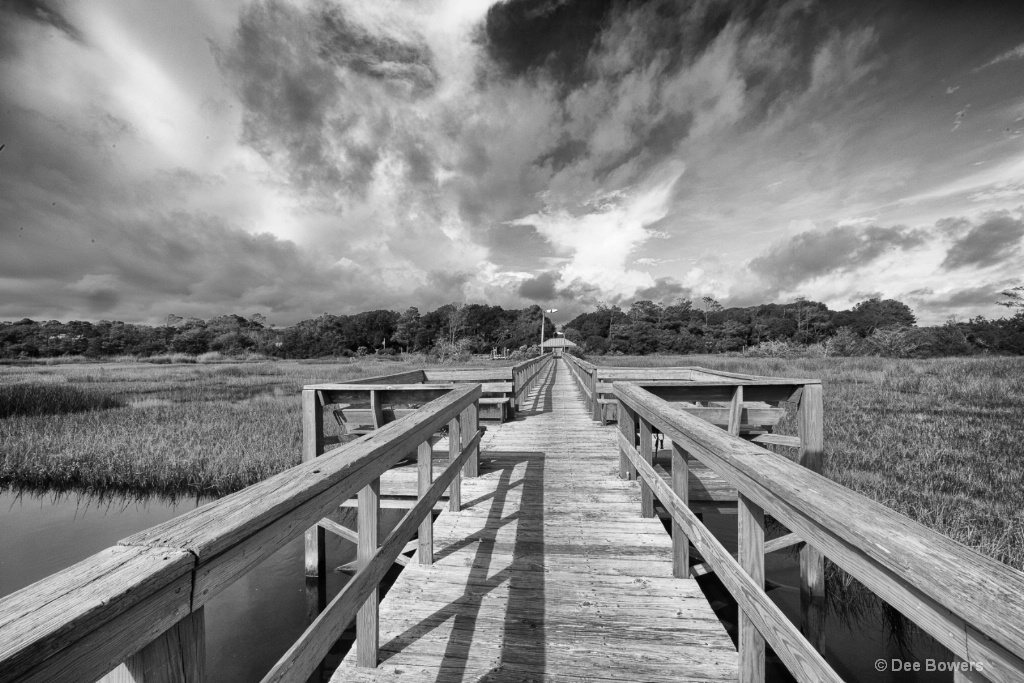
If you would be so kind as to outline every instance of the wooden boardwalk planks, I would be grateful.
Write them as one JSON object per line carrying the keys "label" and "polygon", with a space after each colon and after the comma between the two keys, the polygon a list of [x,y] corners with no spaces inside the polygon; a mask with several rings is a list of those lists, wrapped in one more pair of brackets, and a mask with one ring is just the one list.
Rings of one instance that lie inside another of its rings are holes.
{"label": "wooden boardwalk planks", "polygon": [[414,557],[380,605],[381,665],[376,669],[355,669],[356,652],[349,653],[332,681],[542,681],[622,680],[639,681],[736,680],[736,650],[694,580],[672,578],[672,542],[657,518],[641,518],[638,482],[619,479],[615,428],[595,425],[562,360],[555,363],[524,404],[519,419],[488,430],[482,445],[479,478],[463,480],[462,512],[443,512],[434,523],[435,565],[422,567]]}

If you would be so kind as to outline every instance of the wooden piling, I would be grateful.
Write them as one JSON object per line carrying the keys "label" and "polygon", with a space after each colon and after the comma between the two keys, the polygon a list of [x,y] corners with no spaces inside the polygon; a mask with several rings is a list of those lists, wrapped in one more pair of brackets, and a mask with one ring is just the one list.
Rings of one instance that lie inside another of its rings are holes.
{"label": "wooden piling", "polygon": [[[764,583],[764,510],[741,493],[738,496],[738,561],[741,567],[762,591]],[[741,607],[739,611],[739,683],[765,683],[765,641],[752,620]]]}
{"label": "wooden piling", "polygon": [[[358,493],[358,526],[359,538],[357,548],[357,565],[360,570],[366,567],[377,551],[379,540],[380,514],[380,480],[378,477]],[[376,668],[378,661],[379,639],[379,588],[374,587],[357,613],[357,666],[367,668]]]}
{"label": "wooden piling", "polygon": [[[689,504],[688,455],[678,444],[672,443],[671,471],[673,492],[680,498],[684,506]],[[673,562],[673,576],[677,578],[689,578],[689,541],[679,523],[673,519],[672,528]]]}

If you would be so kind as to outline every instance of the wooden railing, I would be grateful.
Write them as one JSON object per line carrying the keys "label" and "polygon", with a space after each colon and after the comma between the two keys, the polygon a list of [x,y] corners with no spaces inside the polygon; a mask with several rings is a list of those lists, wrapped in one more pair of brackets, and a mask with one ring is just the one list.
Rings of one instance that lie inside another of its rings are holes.
{"label": "wooden railing", "polygon": [[528,394],[540,379],[540,373],[553,360],[553,354],[547,353],[523,362],[512,367],[514,391],[513,402],[516,410],[520,410]]}
{"label": "wooden railing", "polygon": [[[841,681],[816,648],[767,596],[764,586],[764,553],[801,542],[815,548],[935,638],[959,660],[958,682],[987,680],[996,683],[1024,680],[1024,575],[785,458],[689,414],[633,383],[614,383],[614,394],[619,403],[619,451],[635,470],[644,485],[672,516],[675,575],[687,576],[691,543],[737,601],[740,610],[739,645],[741,681],[763,681],[765,644],[771,647],[799,681]],[[687,505],[689,462],[694,457],[738,489],[738,551],[736,559],[719,543]],[[672,442],[671,483],[666,483],[653,467],[652,434],[659,432]],[[793,533],[773,541],[764,542],[764,516],[767,512]]]}
{"label": "wooden railing", "polygon": [[[7,682],[95,681],[116,668],[107,680],[197,683],[217,676],[205,674],[205,604],[297,536],[318,523],[354,494],[359,496],[357,573],[265,677],[263,682],[306,681],[356,614],[359,664],[377,665],[377,587],[382,577],[418,530],[419,562],[432,562],[431,509],[447,488],[452,509],[460,509],[461,470],[478,459],[480,434],[475,418],[481,386],[460,384],[415,412],[351,443],[309,459],[285,472],[123,540],[119,544],[0,600],[0,680]],[[411,452],[418,453],[419,499],[382,543],[378,543],[380,475]],[[449,432],[449,463],[435,479],[432,475],[430,438],[446,424]],[[304,394],[304,422],[322,419],[322,410]],[[315,440],[306,450],[319,449]]]}

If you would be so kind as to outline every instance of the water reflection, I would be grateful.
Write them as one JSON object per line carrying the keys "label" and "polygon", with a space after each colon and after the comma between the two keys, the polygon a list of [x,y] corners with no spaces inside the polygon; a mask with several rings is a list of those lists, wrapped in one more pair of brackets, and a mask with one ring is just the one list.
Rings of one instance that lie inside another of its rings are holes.
{"label": "water reflection", "polygon": [[[821,640],[823,656],[838,674],[846,681],[884,681],[914,683],[936,683],[953,681],[949,672],[928,671],[910,672],[876,671],[875,660],[884,659],[890,669],[892,660],[920,662],[923,670],[926,661],[951,662],[954,656],[915,624],[826,559],[826,595],[822,617],[823,629]],[[799,552],[796,547],[765,555],[766,588],[772,600],[794,624],[801,625],[800,576]],[[697,580],[735,642],[737,635],[738,612],[735,602],[713,574]],[[737,545],[737,516],[724,514],[704,514],[704,523],[727,549],[735,552]],[[766,680],[770,683],[788,683],[795,680],[769,648],[766,664]],[[782,535],[781,527],[769,520],[768,537]]]}
{"label": "water reflection", "polygon": [[[132,534],[185,513],[205,502],[194,499],[135,499],[111,496],[101,497],[82,494],[41,495],[0,492],[0,596],[4,596],[82,560]],[[307,627],[303,539],[299,536],[212,600],[206,608],[208,670],[212,680],[241,683],[260,679]],[[332,569],[355,559],[355,545],[328,533],[328,567]],[[333,598],[350,578],[342,572],[328,572],[328,596]],[[387,533],[397,523],[402,511],[384,510],[382,535]]]}

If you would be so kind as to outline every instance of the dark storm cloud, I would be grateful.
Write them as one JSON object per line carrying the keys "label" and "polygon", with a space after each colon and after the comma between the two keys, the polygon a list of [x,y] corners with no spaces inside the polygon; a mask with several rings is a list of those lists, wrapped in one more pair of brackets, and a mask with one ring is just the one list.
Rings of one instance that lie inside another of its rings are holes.
{"label": "dark storm cloud", "polygon": [[776,287],[775,291],[792,287],[813,278],[833,273],[848,272],[872,262],[887,252],[894,250],[907,250],[924,244],[928,233],[919,229],[910,229],[900,226],[889,228],[874,226],[839,226],[823,231],[805,232],[771,246],[766,253],[751,261],[750,269]]}
{"label": "dark storm cloud", "polygon": [[913,300],[915,308],[920,308],[938,311],[947,311],[951,309],[965,308],[975,310],[989,306],[1000,300],[999,293],[1016,283],[1005,281],[998,283],[988,283],[974,287],[960,289],[946,295],[936,297],[930,289],[917,292],[911,292],[908,298]]}
{"label": "dark storm cloud", "polygon": [[[948,251],[942,267],[948,270],[969,266],[978,266],[983,267],[997,264],[1018,256],[1021,239],[1024,235],[1024,221],[1003,212],[986,216],[982,222],[969,228],[956,239]],[[958,223],[956,227],[962,227],[963,223]]]}
{"label": "dark storm cloud", "polygon": [[518,289],[518,294],[524,298],[534,301],[548,301],[553,300],[556,296],[556,286],[558,279],[558,273],[553,271],[542,273],[535,277],[521,282]]}
{"label": "dark storm cloud", "polygon": [[672,303],[681,298],[692,298],[692,290],[684,286],[673,278],[669,277],[660,277],[655,279],[655,284],[650,287],[638,289],[636,293],[636,299],[641,300],[648,300],[656,302],[668,303]]}
{"label": "dark storm cloud", "polygon": [[9,29],[4,26],[8,17],[14,16],[33,21],[40,24],[54,27],[76,42],[83,43],[84,39],[80,30],[67,18],[63,9],[63,3],[58,0],[5,0],[0,5],[0,40],[6,41],[3,35]]}
{"label": "dark storm cloud", "polygon": [[360,194],[369,182],[386,140],[401,146],[408,164],[410,179],[416,183],[434,175],[429,153],[409,130],[398,125],[388,108],[394,101],[411,102],[431,94],[438,78],[429,48],[419,39],[372,33],[349,19],[342,6],[321,2],[302,8],[280,0],[261,0],[243,10],[233,45],[217,52],[219,64],[233,82],[245,107],[243,140],[269,159],[284,158],[293,178],[303,188],[333,193],[341,189]]}

